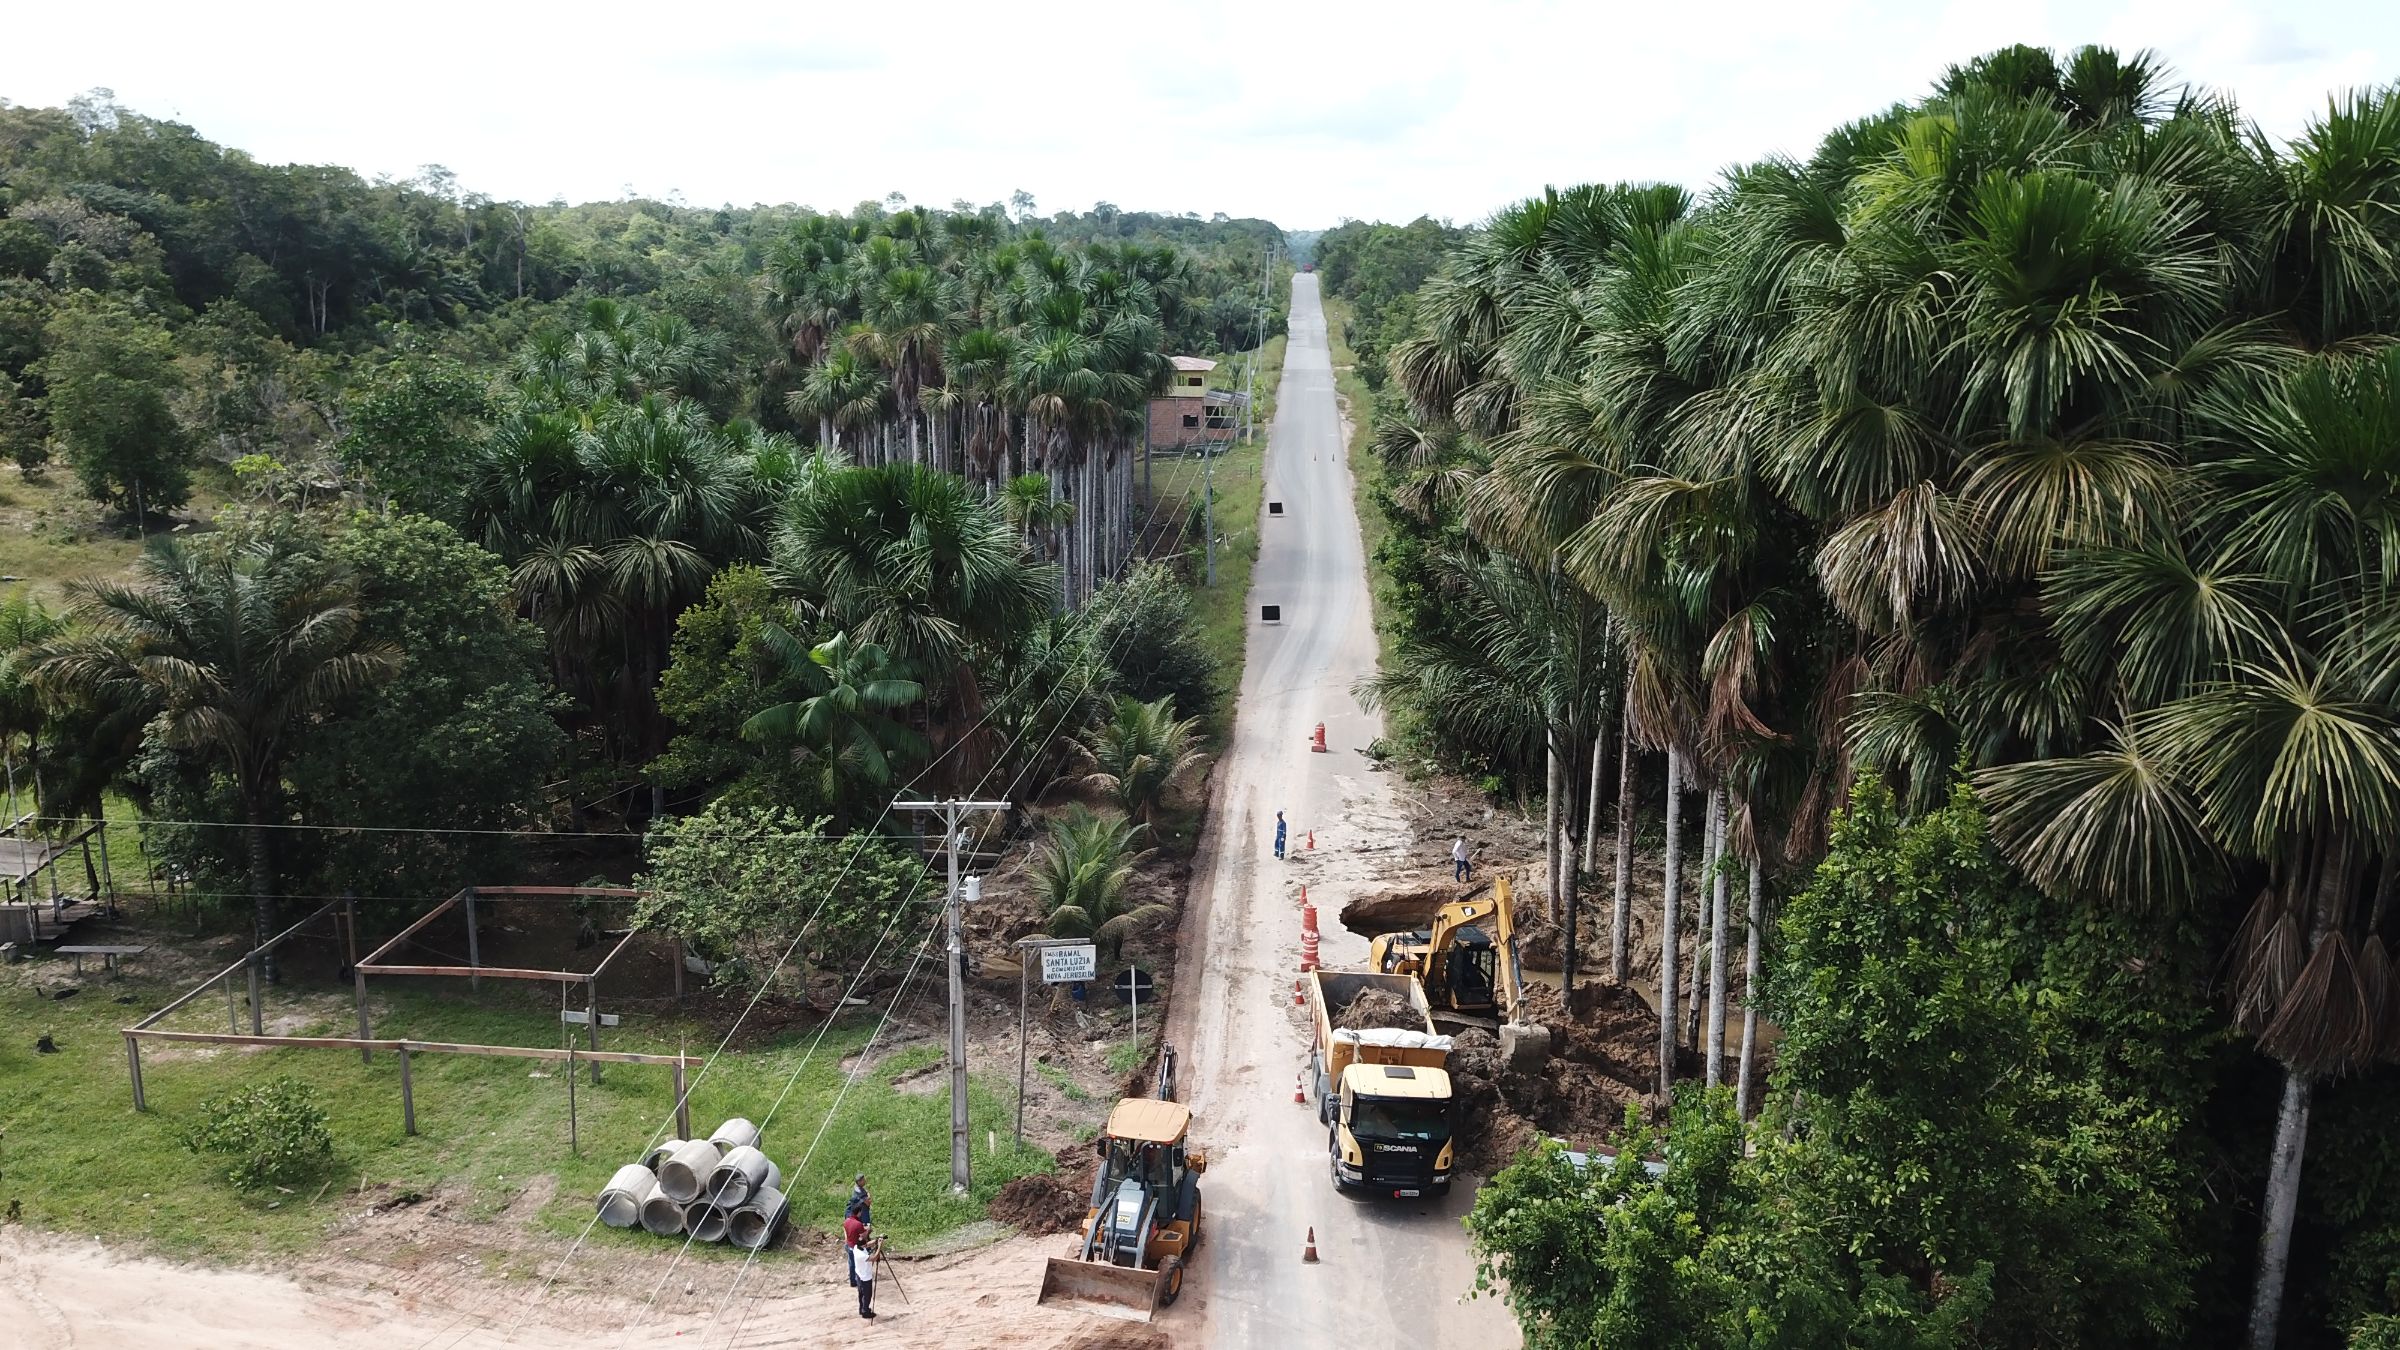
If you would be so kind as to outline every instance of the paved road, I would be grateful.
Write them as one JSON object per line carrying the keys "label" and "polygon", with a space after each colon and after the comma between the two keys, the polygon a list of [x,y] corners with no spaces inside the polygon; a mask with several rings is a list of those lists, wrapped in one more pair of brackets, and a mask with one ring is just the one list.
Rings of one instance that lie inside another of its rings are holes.
{"label": "paved road", "polygon": [[[1474,1273],[1460,1219],[1472,1200],[1469,1182],[1440,1202],[1355,1201],[1335,1194],[1327,1175],[1326,1135],[1312,1108],[1292,1102],[1295,1075],[1307,1055],[1308,1033],[1291,999],[1298,949],[1297,887],[1304,879],[1320,911],[1325,966],[1363,966],[1367,945],[1332,921],[1344,899],[1409,845],[1387,776],[1370,772],[1361,751],[1382,729],[1349,692],[1377,660],[1365,568],[1315,276],[1294,277],[1290,336],[1267,463],[1267,500],[1284,502],[1286,515],[1264,519],[1250,611],[1252,622],[1233,745],[1217,776],[1217,800],[1183,932],[1184,969],[1201,975],[1177,994],[1172,1021],[1199,1141],[1209,1148],[1204,1232],[1186,1302],[1166,1319],[1182,1341],[1196,1325],[1204,1344],[1226,1347],[1308,1344],[1513,1347],[1521,1337],[1495,1298],[1461,1302]],[[1278,864],[1271,855],[1274,813],[1286,812],[1295,860]],[[1309,754],[1305,740],[1322,721],[1332,753]],[[1306,1231],[1313,1225],[1322,1263],[1301,1263]],[[1280,626],[1257,623],[1260,604],[1281,605]]]}

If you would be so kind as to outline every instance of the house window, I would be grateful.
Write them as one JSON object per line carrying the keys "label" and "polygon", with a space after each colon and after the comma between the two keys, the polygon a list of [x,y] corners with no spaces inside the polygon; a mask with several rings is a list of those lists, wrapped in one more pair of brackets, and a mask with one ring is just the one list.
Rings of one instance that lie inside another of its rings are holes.
{"label": "house window", "polygon": [[1195,428],[1199,426],[1200,420],[1198,416],[1187,414],[1182,416],[1182,426],[1186,428]]}
{"label": "house window", "polygon": [[1204,377],[1197,375],[1186,376],[1184,383],[1185,385],[1191,387],[1200,387],[1204,381]]}

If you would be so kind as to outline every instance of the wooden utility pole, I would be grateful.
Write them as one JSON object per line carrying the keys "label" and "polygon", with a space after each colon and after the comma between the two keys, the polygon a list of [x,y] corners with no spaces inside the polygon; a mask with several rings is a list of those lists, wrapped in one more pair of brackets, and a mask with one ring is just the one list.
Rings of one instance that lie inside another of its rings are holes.
{"label": "wooden utility pole", "polygon": [[966,1195],[971,1181],[971,1148],[968,1117],[968,1090],[965,1044],[965,1000],[961,922],[963,901],[958,861],[964,817],[971,812],[1008,811],[1012,805],[1006,801],[975,801],[952,798],[944,800],[897,800],[894,809],[934,813],[944,822],[947,871],[945,926],[947,940],[952,1158],[952,1192]]}

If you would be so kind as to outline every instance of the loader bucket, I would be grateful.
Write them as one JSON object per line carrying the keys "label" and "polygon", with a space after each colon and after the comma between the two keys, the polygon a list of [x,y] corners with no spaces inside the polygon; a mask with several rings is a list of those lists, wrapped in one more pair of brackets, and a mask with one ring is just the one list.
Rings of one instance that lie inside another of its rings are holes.
{"label": "loader bucket", "polygon": [[1068,1258],[1049,1258],[1037,1304],[1118,1319],[1151,1322],[1158,1303],[1160,1272]]}

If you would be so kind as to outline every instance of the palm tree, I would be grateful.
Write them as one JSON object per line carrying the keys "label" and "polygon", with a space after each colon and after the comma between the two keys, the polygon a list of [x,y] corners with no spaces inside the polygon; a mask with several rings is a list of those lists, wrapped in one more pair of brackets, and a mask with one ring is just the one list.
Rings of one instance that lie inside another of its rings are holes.
{"label": "palm tree", "polygon": [[[35,679],[49,694],[147,714],[163,744],[217,761],[233,782],[244,811],[251,886],[260,941],[277,931],[277,892],[271,829],[283,823],[282,770],[299,737],[339,701],[396,671],[402,655],[362,635],[353,581],[284,536],[217,537],[189,545],[169,537],[156,540],[135,564],[133,581],[78,583],[75,612],[81,631],[52,641],[35,659]],[[271,952],[264,960],[268,979],[277,974]]]}
{"label": "palm tree", "polygon": [[[12,826],[16,815],[20,748],[31,751],[38,747],[49,718],[33,676],[33,666],[43,647],[67,632],[67,619],[48,610],[30,591],[18,591],[0,605],[0,759],[4,759],[5,782]],[[37,798],[35,811],[42,809]]]}
{"label": "palm tree", "polygon": [[1070,805],[1049,823],[1049,837],[1036,846],[1030,869],[1038,894],[1050,908],[1042,924],[1045,935],[1057,937],[1091,937],[1101,944],[1112,962],[1124,938],[1141,925],[1171,916],[1172,907],[1161,903],[1130,905],[1129,882],[1140,859],[1134,847],[1146,828],[1115,813],[1096,813],[1080,805]]}
{"label": "palm tree", "polygon": [[2400,1005],[2391,1000],[2393,859],[2400,854],[2400,644],[2393,583],[2400,546],[2400,347],[2368,357],[2320,356],[2279,384],[2204,399],[2197,412],[2209,452],[2197,467],[2202,494],[2180,534],[2153,549],[2090,552],[2061,567],[2051,602],[2116,692],[2120,718],[2107,747],[2085,755],[1993,767],[1976,780],[1994,803],[1994,836],[2044,889],[2145,908],[2183,907],[2259,886],[2227,956],[2235,1018],[2285,1070],[2249,1333],[2252,1346],[2272,1346],[2277,1331],[2314,1083],[2400,1056]]}
{"label": "palm tree", "polygon": [[1084,781],[1111,795],[1130,818],[1144,826],[1153,825],[1167,795],[1204,756],[1200,747],[1199,718],[1176,719],[1171,695],[1146,703],[1121,694],[1114,701],[1112,716],[1085,736],[1084,747],[1093,768]]}
{"label": "palm tree", "polygon": [[856,643],[844,632],[808,648],[780,624],[769,622],[760,627],[759,644],[810,694],[804,699],[772,705],[752,716],[741,728],[745,739],[795,743],[821,764],[820,783],[827,802],[848,801],[842,789],[850,783],[878,790],[892,783],[898,766],[925,755],[924,737],[888,714],[920,701],[925,689],[874,643]]}

